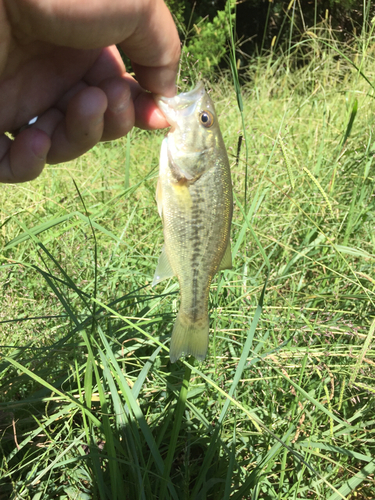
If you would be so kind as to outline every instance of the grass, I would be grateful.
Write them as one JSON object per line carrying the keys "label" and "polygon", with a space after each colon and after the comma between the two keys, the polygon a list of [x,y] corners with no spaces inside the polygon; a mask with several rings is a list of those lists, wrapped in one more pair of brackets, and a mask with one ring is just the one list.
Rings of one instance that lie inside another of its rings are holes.
{"label": "grass", "polygon": [[[236,95],[225,74],[212,88],[231,162],[235,204],[232,233],[233,269],[219,275],[210,291],[211,327],[209,354],[205,362],[199,365],[188,359],[171,365],[168,356],[169,337],[178,306],[178,287],[174,280],[150,287],[162,243],[162,230],[154,200],[160,144],[164,133],[132,132],[129,139],[99,145],[81,159],[48,169],[37,181],[19,186],[1,185],[0,240],[2,306],[0,313],[0,499],[177,499],[310,499],[371,498],[375,497],[374,424],[375,239],[374,154],[374,57],[372,32],[350,48],[338,45],[325,26],[310,33],[284,55],[273,53],[249,62],[246,72],[249,83],[242,85],[243,116],[238,112]],[[237,157],[238,135],[245,137],[246,145]]]}

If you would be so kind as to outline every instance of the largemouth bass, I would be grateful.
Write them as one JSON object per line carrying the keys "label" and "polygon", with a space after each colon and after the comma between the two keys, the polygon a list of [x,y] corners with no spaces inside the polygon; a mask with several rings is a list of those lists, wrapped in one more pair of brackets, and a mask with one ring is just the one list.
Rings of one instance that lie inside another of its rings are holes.
{"label": "largemouth bass", "polygon": [[159,175],[156,193],[158,210],[163,222],[164,236],[164,245],[153,280],[153,286],[166,278],[177,276],[179,281],[181,298],[180,308],[173,329],[170,348],[170,360],[175,363],[183,354],[192,355],[201,361],[205,358],[208,346],[209,329],[208,306],[209,291],[212,279],[218,270],[232,268],[230,244],[230,229],[232,214],[232,188],[229,163],[227,154],[212,101],[200,81],[194,90],[169,98],[157,96],[155,101],[172,127],[161,145]]}

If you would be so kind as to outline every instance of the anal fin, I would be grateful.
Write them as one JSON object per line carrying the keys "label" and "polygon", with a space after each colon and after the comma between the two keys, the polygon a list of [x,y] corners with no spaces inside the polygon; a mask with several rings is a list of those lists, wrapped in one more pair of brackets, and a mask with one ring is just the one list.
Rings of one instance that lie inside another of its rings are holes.
{"label": "anal fin", "polygon": [[164,280],[173,277],[174,273],[171,266],[166,253],[164,245],[162,251],[160,255],[157,267],[153,278],[152,287]]}

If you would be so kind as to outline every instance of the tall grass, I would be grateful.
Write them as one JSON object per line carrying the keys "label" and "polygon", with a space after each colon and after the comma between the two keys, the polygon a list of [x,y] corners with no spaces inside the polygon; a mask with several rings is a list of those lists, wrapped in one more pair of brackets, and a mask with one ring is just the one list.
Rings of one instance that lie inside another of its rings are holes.
{"label": "tall grass", "polygon": [[[205,362],[199,365],[188,359],[171,365],[168,356],[169,339],[178,304],[178,288],[174,279],[151,289],[150,285],[162,243],[162,231],[154,200],[161,134],[133,131],[130,139],[99,145],[81,159],[48,169],[38,181],[20,186],[0,186],[2,205],[0,214],[2,307],[0,313],[0,428],[1,434],[0,499],[152,499],[224,499],[375,498],[374,420],[374,264],[374,93],[371,83],[375,79],[372,30],[350,47],[338,45],[326,24],[307,33],[284,54],[274,52],[248,63],[249,84],[242,85],[242,117],[232,84],[224,77],[211,88],[231,161],[235,205],[232,234],[233,269],[218,276],[210,291],[211,329],[209,353]],[[238,135],[243,135],[246,145],[237,154]]]}

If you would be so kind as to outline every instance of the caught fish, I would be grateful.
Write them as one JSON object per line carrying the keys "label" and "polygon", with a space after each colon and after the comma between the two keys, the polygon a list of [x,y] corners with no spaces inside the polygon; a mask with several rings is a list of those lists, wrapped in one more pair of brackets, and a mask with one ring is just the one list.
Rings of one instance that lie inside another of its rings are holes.
{"label": "caught fish", "polygon": [[179,311],[173,329],[170,348],[170,360],[175,363],[183,354],[192,355],[202,362],[207,353],[209,332],[208,303],[210,285],[214,276],[218,270],[232,268],[230,244],[230,229],[232,214],[232,189],[229,162],[213,103],[200,81],[194,90],[169,98],[157,96],[156,103],[172,127],[163,141],[161,148],[159,174],[156,193],[158,210],[163,222],[164,236],[164,244],[153,280],[153,286],[166,278],[177,276],[179,282],[181,299]]}

